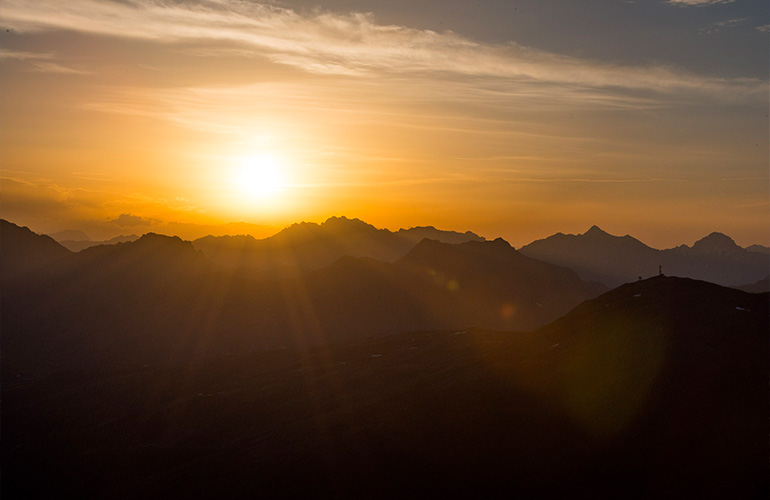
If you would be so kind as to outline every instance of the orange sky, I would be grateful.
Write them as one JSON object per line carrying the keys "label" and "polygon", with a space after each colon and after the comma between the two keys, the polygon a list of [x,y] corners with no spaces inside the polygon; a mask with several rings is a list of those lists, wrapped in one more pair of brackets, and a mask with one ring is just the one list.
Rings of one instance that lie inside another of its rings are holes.
{"label": "orange sky", "polygon": [[[291,223],[344,215],[392,229],[423,224],[505,238],[517,247],[556,232],[583,232],[595,223],[612,234],[630,234],[659,249],[692,242],[713,231],[725,232],[742,245],[770,244],[768,164],[768,90],[766,64],[763,78],[726,65],[706,72],[654,54],[640,62],[640,54],[566,53],[534,38],[524,45],[515,38],[487,41],[457,15],[452,30],[426,29],[426,21],[395,10],[365,14],[336,2],[309,7],[301,2],[250,3],[207,0],[171,3],[132,0],[117,2],[4,0],[0,6],[2,81],[0,135],[0,216],[41,233],[80,228],[94,239],[151,231],[171,233],[190,239],[212,233],[250,232],[261,238]],[[667,17],[730,14],[725,5],[657,5]],[[767,26],[752,26],[745,15],[741,24],[759,52],[767,50]],[[261,171],[243,178],[244,164]],[[597,30],[594,37],[613,43],[609,35]],[[497,15],[491,7],[479,17]]]}

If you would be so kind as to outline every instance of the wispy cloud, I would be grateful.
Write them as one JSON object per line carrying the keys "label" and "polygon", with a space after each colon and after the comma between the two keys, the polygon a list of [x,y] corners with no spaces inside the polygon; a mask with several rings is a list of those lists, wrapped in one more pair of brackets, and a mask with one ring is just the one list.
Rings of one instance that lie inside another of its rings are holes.
{"label": "wispy cloud", "polygon": [[0,60],[10,61],[13,60],[28,63],[31,70],[39,72],[65,74],[79,74],[81,75],[90,74],[90,71],[72,68],[56,62],[56,56],[51,53],[46,53],[0,49]]}
{"label": "wispy cloud", "polygon": [[[616,88],[659,92],[696,91],[727,94],[765,92],[767,87],[763,82],[747,79],[724,79],[701,76],[665,66],[625,66],[569,57],[531,49],[512,43],[500,45],[484,44],[453,33],[413,29],[401,26],[378,24],[373,15],[364,13],[338,14],[319,10],[303,13],[269,4],[218,0],[202,0],[198,2],[171,3],[137,0],[110,2],[91,0],[74,0],[67,2],[44,0],[32,3],[20,0],[3,0],[2,24],[20,32],[32,32],[44,30],[66,30],[175,44],[206,42],[256,55],[315,74],[358,76],[363,75],[439,75],[443,78],[488,77],[523,82],[545,82],[599,88]],[[680,5],[700,5],[714,2],[710,0],[670,0]]]}
{"label": "wispy cloud", "polygon": [[52,53],[45,53],[25,51],[18,51],[6,49],[0,49],[0,60],[18,60],[22,61],[37,60],[46,60],[54,58]]}
{"label": "wispy cloud", "polygon": [[684,7],[691,6],[697,6],[699,7],[717,4],[721,4],[732,3],[736,0],[667,0],[668,3],[671,4]]}
{"label": "wispy cloud", "polygon": [[713,34],[723,30],[737,27],[745,24],[750,19],[746,18],[737,18],[715,23],[698,31],[703,34]]}

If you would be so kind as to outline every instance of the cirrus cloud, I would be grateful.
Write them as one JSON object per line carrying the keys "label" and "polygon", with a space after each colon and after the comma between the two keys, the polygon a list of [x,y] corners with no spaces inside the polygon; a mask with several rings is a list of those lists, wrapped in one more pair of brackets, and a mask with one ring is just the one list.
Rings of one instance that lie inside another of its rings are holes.
{"label": "cirrus cloud", "polygon": [[[487,77],[526,82],[544,82],[600,88],[616,88],[660,92],[693,91],[725,94],[766,93],[766,83],[753,79],[730,79],[707,77],[660,65],[630,66],[566,56],[528,48],[512,42],[504,44],[485,44],[448,31],[442,32],[379,24],[372,14],[355,12],[342,14],[319,10],[300,12],[270,4],[217,0],[201,0],[197,2],[169,3],[146,0],[126,0],[122,2],[107,2],[92,0],[74,0],[66,3],[50,0],[42,0],[33,4],[19,0],[3,0],[2,24],[22,33],[52,30],[63,30],[178,45],[179,50],[195,50],[194,45],[203,42],[209,45],[209,54],[237,50],[246,57],[260,57],[313,74],[349,76],[404,75],[447,79],[469,77]],[[669,0],[673,5],[707,5],[715,0]]]}

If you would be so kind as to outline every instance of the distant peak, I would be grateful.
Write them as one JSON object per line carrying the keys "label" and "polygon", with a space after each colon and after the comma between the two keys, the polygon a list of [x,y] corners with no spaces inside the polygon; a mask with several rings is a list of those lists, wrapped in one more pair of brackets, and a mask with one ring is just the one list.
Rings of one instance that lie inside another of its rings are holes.
{"label": "distant peak", "polygon": [[711,234],[695,242],[692,248],[694,249],[707,250],[732,250],[740,248],[734,241],[732,238],[722,233],[716,232],[712,232]]}
{"label": "distant peak", "polygon": [[328,219],[320,226],[325,229],[340,230],[377,230],[374,226],[356,218],[348,218],[344,216],[335,216]]}
{"label": "distant peak", "polygon": [[609,234],[596,225],[592,225],[590,229],[584,233],[584,236],[605,235]]}
{"label": "distant peak", "polygon": [[504,239],[500,237],[499,237],[494,240],[491,242],[497,246],[500,246],[511,247],[510,243]]}
{"label": "distant peak", "polygon": [[139,238],[139,240],[150,241],[160,241],[164,240],[173,241],[181,241],[181,238],[177,236],[169,236],[151,232],[146,233]]}
{"label": "distant peak", "polygon": [[183,240],[178,236],[169,236],[151,232],[143,235],[137,240],[130,242],[118,243],[120,244],[133,246],[139,248],[143,247],[156,248],[174,247],[177,248],[188,247],[192,248],[192,244],[190,242]]}

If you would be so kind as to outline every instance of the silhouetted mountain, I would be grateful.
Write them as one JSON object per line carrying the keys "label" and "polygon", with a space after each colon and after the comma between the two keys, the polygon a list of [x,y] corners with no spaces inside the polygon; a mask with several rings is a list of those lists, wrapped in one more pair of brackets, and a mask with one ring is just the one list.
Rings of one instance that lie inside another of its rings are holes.
{"label": "silhouetted mountain", "polygon": [[[768,493],[767,452],[768,295],[754,295],[688,279],[656,278],[628,284],[586,302],[552,324],[532,333],[506,333],[475,330],[414,333],[328,345],[306,351],[287,349],[244,355],[238,351],[203,364],[60,373],[43,380],[3,376],[3,490],[27,498],[56,497],[145,498],[194,497],[289,497],[392,498],[401,496],[562,498],[766,498]],[[458,251],[507,254],[500,241],[489,246],[463,248]],[[345,259],[338,266],[369,266],[372,261]]]}
{"label": "silhouetted mountain", "polygon": [[64,230],[48,235],[49,236],[58,242],[62,243],[61,242],[69,240],[76,241],[91,241],[87,234],[80,230]]}
{"label": "silhouetted mountain", "polygon": [[522,254],[541,260],[573,269],[584,279],[599,281],[611,287],[636,279],[640,276],[645,277],[656,274],[661,263],[658,251],[647,246],[629,235],[619,237],[608,234],[596,226],[592,226],[586,233],[579,235],[567,235],[559,233],[542,240],[538,240],[523,247],[519,250]]}
{"label": "silhouetted mountain", "polygon": [[342,258],[330,267],[316,271],[291,283],[290,290],[301,290],[304,296],[294,296],[293,302],[306,304],[313,313],[309,319],[324,338],[348,339],[374,335],[378,336],[408,331],[477,326],[482,328],[527,330],[546,324],[584,300],[600,293],[601,287],[583,282],[573,271],[537,261],[520,255],[502,239],[491,242],[470,242],[454,245],[424,239],[401,259],[390,264],[366,258]]}
{"label": "silhouetted mountain", "polygon": [[130,235],[122,235],[106,240],[101,241],[83,240],[67,239],[63,240],[59,240],[59,243],[66,248],[73,252],[77,252],[93,246],[106,245],[112,245],[118,243],[130,242],[139,239],[139,236],[132,234]]}
{"label": "silhouetted mountain", "polygon": [[360,220],[333,216],[322,224],[304,223],[295,224],[268,238],[257,240],[250,236],[229,236],[219,237],[209,236],[193,241],[194,246],[204,252],[208,258],[220,265],[230,268],[238,268],[242,271],[249,270],[264,277],[283,277],[329,266],[342,256],[359,257],[368,257],[387,262],[393,262],[407,253],[423,234],[429,234],[434,237],[449,242],[459,242],[482,238],[470,232],[464,234],[427,228],[415,228],[394,233],[386,229],[379,229]]}
{"label": "silhouetted mountain", "polygon": [[770,255],[770,247],[754,244],[756,245],[751,245],[747,247],[746,248],[747,251],[751,252],[760,253],[768,255]]}
{"label": "silhouetted mountain", "polygon": [[768,256],[741,248],[730,238],[720,233],[713,233],[697,242],[691,247],[684,245],[671,249],[663,250],[654,249],[627,235],[622,237],[613,236],[594,226],[582,235],[565,235],[561,233],[534,242],[521,248],[519,252],[534,258],[573,269],[584,279],[600,281],[611,287],[638,279],[656,275],[661,265],[664,274],[704,280],[727,286],[734,286],[760,279],[767,275],[770,264]]}
{"label": "silhouetted mountain", "polygon": [[[300,347],[408,331],[475,326],[499,329],[531,329],[547,323],[601,290],[580,280],[574,272],[522,256],[502,240],[451,245],[425,239],[395,264],[367,258],[343,257],[327,268],[274,281],[222,272],[187,241],[150,233],[134,242],[92,247],[71,255],[42,279],[31,275],[19,283],[6,285],[7,299],[1,304],[4,321],[4,368],[24,373],[45,372],[56,367],[83,367],[116,363],[152,363],[187,360],[281,346]],[[33,346],[44,345],[42,351]]]}
{"label": "silhouetted mountain", "polygon": [[69,256],[72,253],[48,236],[36,234],[26,227],[21,227],[0,218],[0,272],[3,283],[22,278],[28,273],[41,270]]}
{"label": "silhouetted mountain", "polygon": [[740,253],[743,249],[736,244],[730,237],[718,232],[714,232],[702,239],[695,242],[691,249],[694,253],[709,254],[723,254]]}
{"label": "silhouetted mountain", "polygon": [[605,289],[602,285],[583,282],[572,270],[532,259],[517,252],[503,239],[499,238],[491,242],[472,241],[456,245],[450,245],[432,240],[423,240],[395,264],[405,275],[420,297],[434,297],[433,290],[441,290],[427,308],[442,318],[452,318],[459,314],[465,315],[465,321],[453,324],[473,325],[487,328],[528,330],[544,324],[565,313],[581,301],[596,295]]}
{"label": "silhouetted mountain", "polygon": [[470,241],[485,241],[484,238],[470,231],[463,233],[452,231],[447,231],[439,230],[432,226],[420,226],[407,229],[400,229],[395,233],[411,241],[415,244],[425,239],[437,240],[446,243],[458,244]]}
{"label": "silhouetted mountain", "polygon": [[770,292],[770,276],[765,278],[757,281],[753,283],[736,286],[732,287],[740,290],[751,293],[761,293]]}

